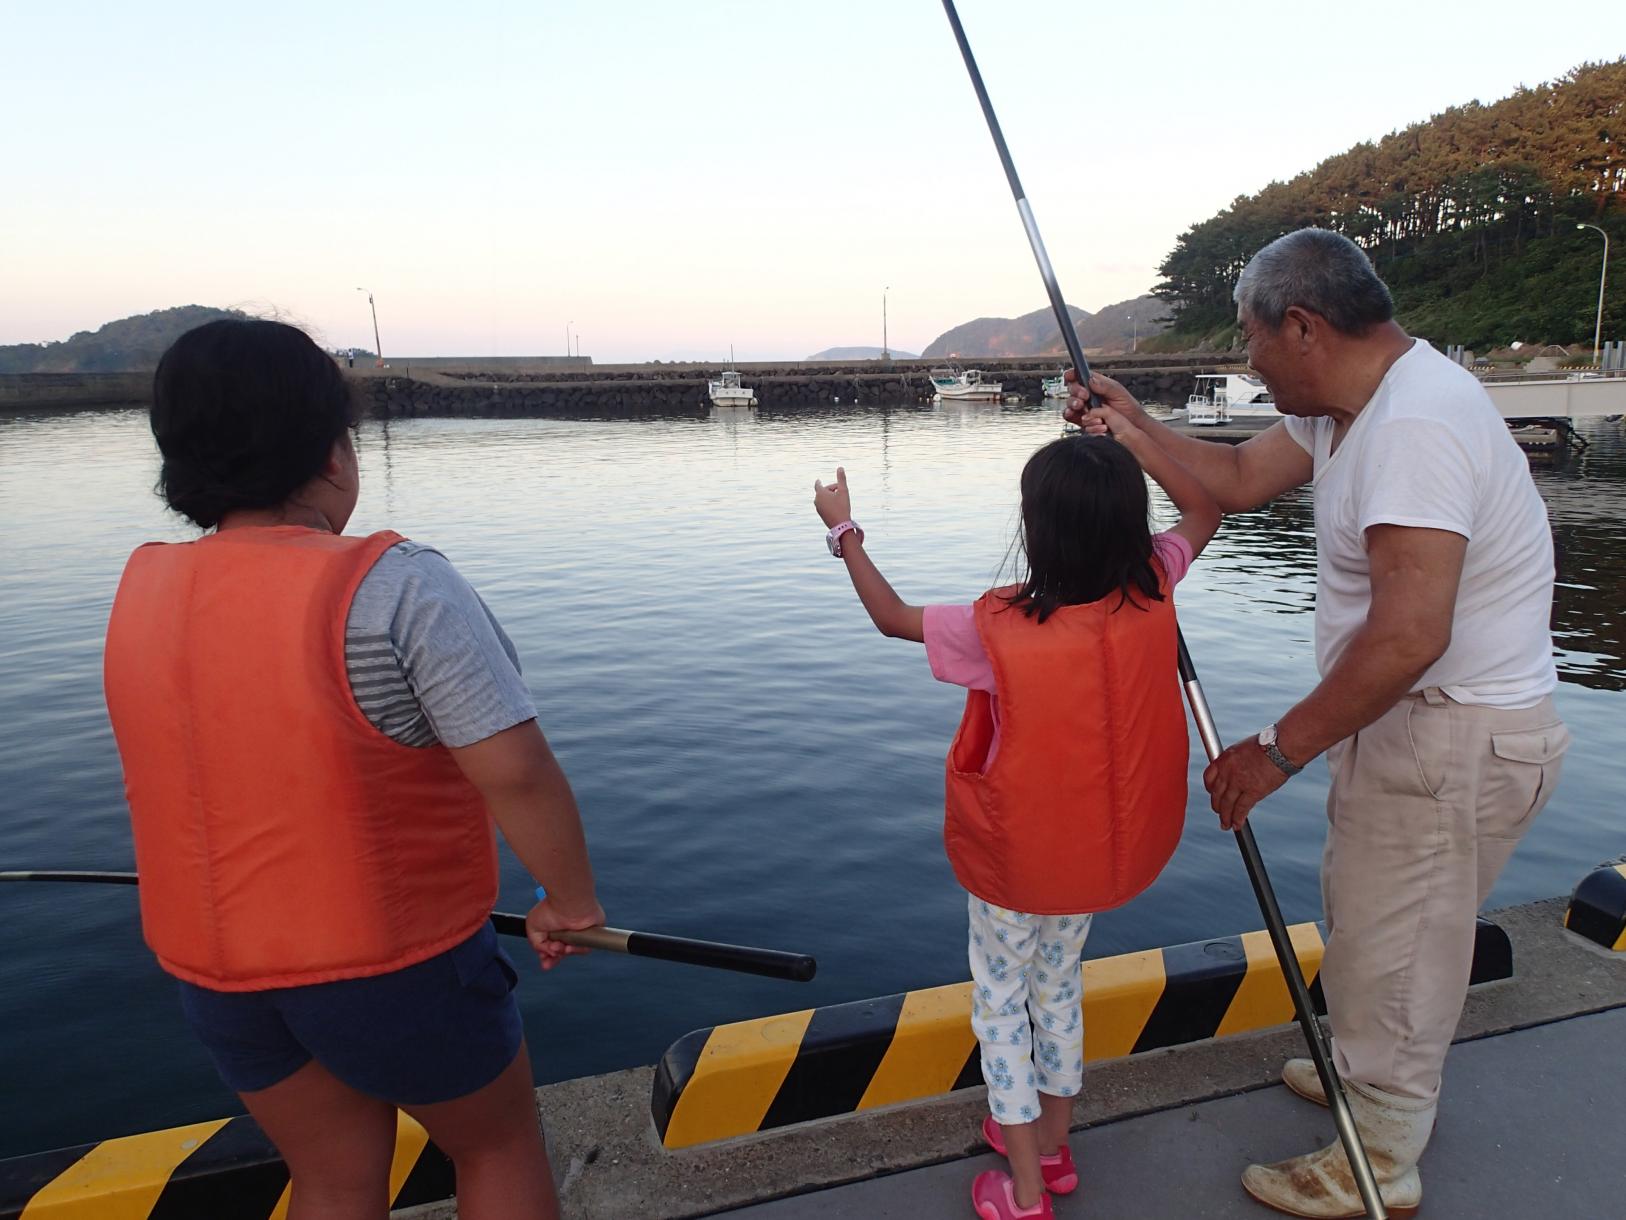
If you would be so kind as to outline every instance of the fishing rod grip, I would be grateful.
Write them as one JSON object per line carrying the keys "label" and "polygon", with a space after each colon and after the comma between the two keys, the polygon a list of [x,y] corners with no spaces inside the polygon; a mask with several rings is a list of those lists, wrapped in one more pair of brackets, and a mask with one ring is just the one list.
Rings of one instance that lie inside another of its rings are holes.
{"label": "fishing rod grip", "polygon": [[[813,956],[776,950],[703,941],[652,933],[632,932],[607,928],[591,930],[591,934],[608,933],[625,940],[625,952],[634,955],[806,983],[815,976],[817,965]],[[569,937],[577,934],[563,935],[569,944]]]}
{"label": "fishing rod grip", "polygon": [[[817,961],[811,955],[605,927],[597,927],[582,930],[555,932],[552,938],[574,946],[799,982],[808,982],[816,975]],[[524,916],[496,911],[490,919],[499,934],[521,937],[528,936]]]}
{"label": "fishing rod grip", "polygon": [[[598,927],[575,931],[560,931],[553,938],[570,945],[800,982],[810,981],[816,975],[817,963],[813,956],[749,946],[740,946],[604,927]],[[139,881],[134,872],[47,870],[0,870],[0,881],[36,881],[134,885]],[[489,918],[497,933],[526,939],[528,934],[524,916],[496,911]]]}

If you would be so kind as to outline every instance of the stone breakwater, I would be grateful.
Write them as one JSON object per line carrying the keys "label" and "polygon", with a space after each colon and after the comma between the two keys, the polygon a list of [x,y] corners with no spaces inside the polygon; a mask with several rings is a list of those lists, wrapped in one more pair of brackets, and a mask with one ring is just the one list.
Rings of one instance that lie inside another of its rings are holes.
{"label": "stone breakwater", "polygon": [[[654,413],[703,413],[711,407],[706,384],[719,370],[687,368],[677,369],[604,370],[551,375],[468,373],[359,377],[354,382],[370,414],[380,418],[435,416],[588,416]],[[851,367],[766,366],[741,368],[742,381],[754,391],[759,407],[770,410],[844,406],[877,406],[930,401],[934,392],[925,363],[877,372],[873,363],[866,369]],[[1127,365],[1097,365],[1144,401],[1181,406],[1196,386],[1195,375],[1222,367],[1207,359],[1173,358]],[[1042,378],[1056,374],[1055,363],[979,361],[986,379],[1000,381],[1004,392],[1034,403],[1042,397]]]}
{"label": "stone breakwater", "polygon": [[[346,369],[366,414],[379,418],[438,416],[542,416],[575,417],[686,413],[703,414],[711,408],[706,386],[721,368],[696,364],[539,368],[527,361],[519,369],[492,368],[493,361],[466,363],[447,359],[426,363],[403,359],[389,369]],[[891,406],[931,400],[930,361],[897,362],[887,368],[872,361],[741,365],[740,373],[765,410],[791,410],[837,406]],[[151,372],[0,375],[0,413],[148,405],[151,392]],[[1141,400],[1180,406],[1194,389],[1196,374],[1241,366],[1204,355],[1105,358],[1094,366],[1122,381]],[[1059,371],[1055,359],[1026,358],[961,362],[1002,383],[1004,392],[1034,403],[1042,397],[1041,380]]]}
{"label": "stone breakwater", "polygon": [[144,407],[151,398],[152,375],[149,371],[112,373],[37,373],[0,375],[0,412],[22,412],[38,410],[58,410],[119,405]]}

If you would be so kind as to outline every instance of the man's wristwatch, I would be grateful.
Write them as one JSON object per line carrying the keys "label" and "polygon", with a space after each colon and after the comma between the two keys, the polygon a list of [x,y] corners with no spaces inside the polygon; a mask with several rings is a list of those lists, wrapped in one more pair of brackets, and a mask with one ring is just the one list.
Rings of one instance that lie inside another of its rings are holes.
{"label": "man's wristwatch", "polygon": [[837,558],[842,558],[840,540],[847,532],[856,532],[859,542],[863,543],[864,531],[851,519],[839,523],[830,529],[826,535],[826,542],[831,555]]}
{"label": "man's wristwatch", "polygon": [[1293,763],[1281,752],[1277,745],[1278,732],[1277,725],[1273,723],[1259,732],[1257,740],[1263,751],[1273,764],[1279,768],[1286,776],[1291,777],[1302,770],[1301,766]]}

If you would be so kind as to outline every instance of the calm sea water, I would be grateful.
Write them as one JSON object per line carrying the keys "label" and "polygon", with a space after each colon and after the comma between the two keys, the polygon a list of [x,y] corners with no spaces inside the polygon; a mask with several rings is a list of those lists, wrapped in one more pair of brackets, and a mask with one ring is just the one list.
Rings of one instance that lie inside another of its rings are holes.
{"label": "calm sea water", "polygon": [[[1052,408],[979,406],[602,420],[478,420],[369,424],[361,439],[365,491],[351,529],[393,528],[441,548],[481,591],[517,644],[540,717],[580,797],[607,912],[618,925],[816,953],[820,977],[804,986],[598,954],[544,976],[523,958],[520,994],[541,1082],[652,1062],[682,1033],[704,1025],[964,979],[963,904],[940,848],[942,760],[963,696],[929,678],[920,646],[880,638],[869,626],[811,511],[811,482],[845,464],[872,553],[906,599],[966,601],[996,581],[1016,524],[1017,474],[1028,453],[1060,431]],[[141,540],[192,536],[152,496],[156,462],[143,415],[131,411],[0,418],[0,867],[131,868],[132,858],[115,751],[101,700],[99,669],[106,614],[124,558]],[[0,1157],[239,1112],[182,1023],[172,988],[142,946],[132,889],[27,884],[0,888]],[[1577,735],[1559,791],[1497,889],[1493,906],[1563,893],[1593,864],[1624,851],[1626,596],[1626,446],[1619,423],[1596,423],[1585,456],[1534,460],[1562,556],[1555,624],[1563,681],[1557,703]],[[1308,496],[1299,492],[1228,523],[1179,593],[1183,625],[1223,736],[1231,741],[1274,719],[1312,684],[1313,531]],[[1261,923],[1233,842],[1207,812],[1194,764],[1192,812],[1181,851],[1154,888],[1096,923],[1087,952],[1102,955],[1252,929]],[[1254,815],[1259,841],[1289,919],[1316,918],[1326,770],[1315,765]],[[506,859],[503,909],[526,909],[526,878]]]}

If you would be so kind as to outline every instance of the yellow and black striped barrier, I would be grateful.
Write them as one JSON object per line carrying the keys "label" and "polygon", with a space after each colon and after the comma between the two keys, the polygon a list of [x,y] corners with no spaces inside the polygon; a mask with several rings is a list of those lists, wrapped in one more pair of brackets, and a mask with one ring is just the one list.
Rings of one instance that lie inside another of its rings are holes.
{"label": "yellow and black striped barrier", "polygon": [[[289,1205],[289,1174],[268,1138],[251,1118],[238,1117],[104,1141],[100,1143],[0,1161],[0,1220],[245,1220],[285,1220]],[[403,1207],[449,1198],[455,1193],[452,1165],[415,1120],[400,1113],[390,1180],[392,1207]]]}
{"label": "yellow and black striped barrier", "polygon": [[1565,914],[1564,927],[1613,951],[1626,951],[1626,861],[1598,867],[1577,885]]}
{"label": "yellow and black striped barrier", "polygon": [[[979,1053],[969,1022],[970,982],[697,1030],[670,1046],[657,1069],[650,1105],[663,1146],[675,1149],[817,1119],[930,1097],[982,1083]],[[1294,1019],[1291,999],[1266,932],[1260,932],[1089,961],[1083,964],[1085,1059],[1092,1062],[1163,1047],[1281,1025]],[[1478,923],[1472,983],[1512,977],[1512,948],[1503,929],[1482,919]],[[1317,978],[1324,940],[1318,925],[1305,923],[1289,931],[1318,1011],[1324,1008]]]}

